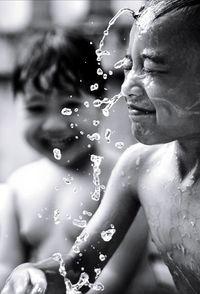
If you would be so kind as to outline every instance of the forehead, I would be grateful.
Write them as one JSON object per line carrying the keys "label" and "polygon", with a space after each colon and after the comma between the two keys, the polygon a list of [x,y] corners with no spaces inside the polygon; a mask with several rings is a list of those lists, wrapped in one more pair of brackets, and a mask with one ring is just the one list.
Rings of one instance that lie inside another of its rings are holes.
{"label": "forehead", "polygon": [[171,14],[163,16],[158,19],[154,20],[150,10],[150,12],[140,17],[138,21],[134,24],[130,33],[129,52],[131,54],[133,50],[135,55],[135,50],[138,51],[146,49],[151,51],[162,55],[167,58],[171,58],[177,56],[183,56],[190,46],[187,40],[187,32],[185,32],[180,20],[177,20],[176,16]]}

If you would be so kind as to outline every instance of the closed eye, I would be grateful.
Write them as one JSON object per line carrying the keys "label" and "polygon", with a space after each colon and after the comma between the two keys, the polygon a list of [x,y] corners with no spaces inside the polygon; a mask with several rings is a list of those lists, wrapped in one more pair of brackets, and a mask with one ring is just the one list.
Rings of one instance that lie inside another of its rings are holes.
{"label": "closed eye", "polygon": [[167,73],[167,69],[161,65],[157,64],[152,61],[148,59],[146,59],[145,61],[144,59],[143,65],[143,69],[142,69],[144,73],[151,74],[162,74]]}
{"label": "closed eye", "polygon": [[41,105],[28,105],[30,106],[26,106],[26,110],[33,113],[41,113],[45,111],[45,107]]}

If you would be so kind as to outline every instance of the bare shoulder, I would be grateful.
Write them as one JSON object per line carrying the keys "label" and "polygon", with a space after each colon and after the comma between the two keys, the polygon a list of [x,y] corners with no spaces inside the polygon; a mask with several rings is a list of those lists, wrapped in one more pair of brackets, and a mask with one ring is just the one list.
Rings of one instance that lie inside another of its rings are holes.
{"label": "bare shoulder", "polygon": [[26,202],[27,205],[33,205],[34,201],[38,203],[45,199],[49,199],[54,191],[55,193],[55,188],[58,182],[62,180],[61,172],[56,165],[54,165],[46,159],[39,160],[19,168],[12,174],[8,180],[8,184],[11,188],[14,194],[19,206],[21,202],[23,208]]}
{"label": "bare shoulder", "polygon": [[130,172],[138,169],[138,166],[143,165],[144,165],[155,156],[160,149],[161,147],[161,145],[144,145],[140,143],[136,143],[138,144],[132,145],[128,148],[125,151],[120,158],[118,162],[118,164],[119,168],[123,168],[124,171]]}
{"label": "bare shoulder", "polygon": [[13,173],[8,179],[8,183],[11,187],[15,187],[16,188],[22,186],[25,188],[26,186],[30,189],[33,186],[37,184],[37,187],[40,183],[44,183],[43,184],[51,179],[56,177],[57,174],[59,174],[59,169],[53,164],[48,160],[44,159],[40,159],[40,160],[30,163],[19,168],[15,171]]}
{"label": "bare shoulder", "polygon": [[10,214],[11,208],[13,208],[15,205],[15,199],[13,197],[14,195],[8,185],[4,184],[0,184],[0,218],[4,219],[5,215],[6,215]]}

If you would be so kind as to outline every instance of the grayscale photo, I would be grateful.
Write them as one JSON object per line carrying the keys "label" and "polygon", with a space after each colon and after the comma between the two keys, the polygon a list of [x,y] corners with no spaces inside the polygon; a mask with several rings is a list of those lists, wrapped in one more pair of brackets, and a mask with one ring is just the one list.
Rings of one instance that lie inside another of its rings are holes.
{"label": "grayscale photo", "polygon": [[200,294],[200,4],[199,0],[0,0],[0,294]]}

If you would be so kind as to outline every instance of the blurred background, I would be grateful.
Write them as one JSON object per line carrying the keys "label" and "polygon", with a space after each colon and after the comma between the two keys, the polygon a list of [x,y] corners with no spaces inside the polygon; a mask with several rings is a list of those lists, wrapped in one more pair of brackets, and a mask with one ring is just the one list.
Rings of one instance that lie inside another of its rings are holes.
{"label": "blurred background", "polygon": [[[140,0],[62,0],[0,0],[0,164],[0,182],[5,181],[12,172],[18,167],[39,157],[23,140],[18,130],[17,123],[17,114],[15,110],[10,81],[15,63],[17,49],[22,39],[23,34],[34,28],[39,29],[56,25],[66,28],[81,28],[84,34],[86,35],[98,46],[101,39],[110,19],[123,7],[127,7],[137,11],[146,1]],[[123,58],[126,52],[129,31],[132,25],[133,19],[130,13],[125,13],[117,19],[116,23],[110,30],[109,36],[106,38],[104,48],[110,51],[111,55],[103,58],[103,65],[106,72],[112,71],[112,74],[108,74],[107,85],[108,90],[106,95],[109,99],[120,91],[120,86],[123,80],[123,73],[120,69],[116,70],[112,67],[117,61]],[[135,142],[131,134],[129,121],[126,107],[122,98],[112,109],[110,116],[103,119],[101,131],[103,135],[107,127],[112,130],[111,142],[109,145],[105,140],[101,140],[101,144],[105,144],[104,148],[108,149],[112,148],[115,152],[121,152],[131,144]],[[115,142],[124,142],[124,146],[121,150],[115,147]]]}

